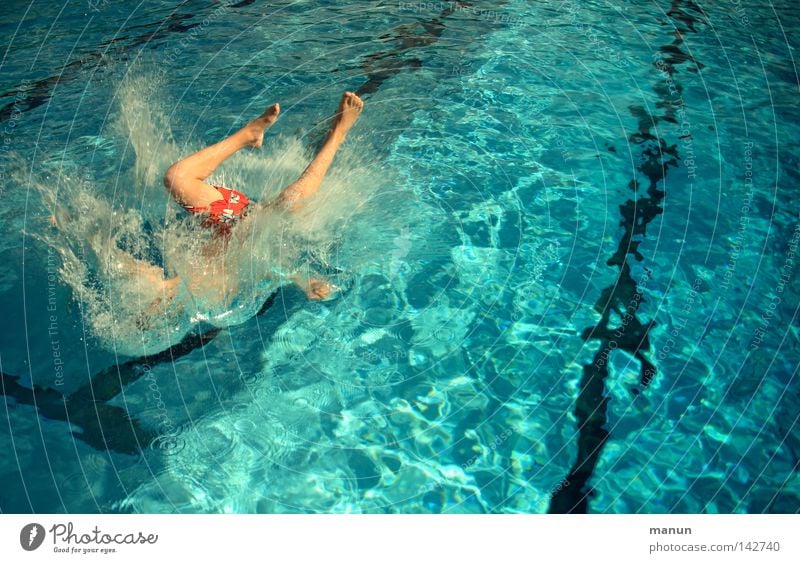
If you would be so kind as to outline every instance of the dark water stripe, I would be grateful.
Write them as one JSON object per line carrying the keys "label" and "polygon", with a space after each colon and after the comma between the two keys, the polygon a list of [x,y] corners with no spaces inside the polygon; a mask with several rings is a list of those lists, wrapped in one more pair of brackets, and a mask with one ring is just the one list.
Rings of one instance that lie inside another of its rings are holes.
{"label": "dark water stripe", "polygon": [[[395,76],[402,71],[415,71],[423,66],[423,61],[417,58],[403,58],[404,53],[412,49],[430,46],[438,41],[445,29],[445,25],[443,20],[455,12],[458,6],[466,6],[466,2],[459,4],[454,2],[441,11],[436,17],[424,22],[414,22],[397,26],[391,33],[378,37],[383,41],[396,41],[397,47],[371,54],[365,57],[362,67],[368,79],[355,91],[360,97],[375,93],[386,80]],[[420,31],[414,31],[421,27]]]}
{"label": "dark water stripe", "polygon": [[[414,72],[424,67],[425,61],[417,57],[406,57],[407,53],[413,49],[429,47],[437,43],[446,29],[445,19],[460,9],[471,7],[474,3],[462,2],[448,2],[447,7],[441,10],[437,16],[425,21],[417,21],[397,25],[392,31],[376,38],[383,43],[392,42],[395,46],[366,55],[361,63],[361,68],[367,80],[355,90],[355,94],[367,99],[379,90],[386,80],[396,77],[404,73]],[[320,129],[310,134],[308,144],[317,151],[321,149],[327,136],[327,131]],[[506,1],[494,3],[494,11],[506,4]],[[487,22],[487,29],[492,28]],[[333,69],[334,74],[340,69]]]}
{"label": "dark water stripe", "polygon": [[[189,22],[196,18],[204,17],[206,13],[183,13],[172,12],[160,21],[128,27],[124,31],[129,32],[141,29],[143,33],[117,37],[101,42],[98,46],[103,50],[87,54],[58,68],[58,72],[46,78],[29,82],[1,95],[0,99],[11,99],[0,110],[0,122],[8,120],[14,114],[29,111],[47,103],[56,84],[76,79],[84,69],[106,65],[109,57],[116,59],[134,48],[168,36],[175,33],[184,33],[202,24]],[[402,59],[400,55],[411,48],[424,47],[436,42],[445,29],[443,19],[461,7],[470,6],[465,2],[452,2],[436,17],[424,22],[416,22],[399,26],[391,33],[378,38],[383,41],[396,40],[401,44],[396,48],[368,55],[362,65],[368,80],[356,91],[360,96],[374,93],[386,79],[396,75],[401,69],[416,70],[423,63],[418,59]],[[226,7],[234,9],[251,5],[255,0],[244,0]],[[412,30],[421,25],[423,31],[415,34]]]}
{"label": "dark water stripe", "polygon": [[[585,329],[581,336],[585,341],[598,340],[601,346],[590,362],[584,366],[575,412],[578,423],[578,458],[557,492],[551,498],[548,513],[586,513],[593,491],[587,487],[609,435],[606,428],[608,403],[605,381],[609,374],[608,365],[615,350],[623,350],[640,361],[640,387],[631,389],[634,397],[645,389],[658,372],[645,353],[650,351],[649,332],[655,322],[639,319],[638,311],[644,299],[640,281],[632,276],[628,256],[640,262],[644,259],[637,248],[646,235],[647,226],[663,212],[662,203],[666,193],[657,186],[666,176],[669,169],[679,167],[681,161],[676,145],[670,145],[653,131],[660,121],[676,123],[676,101],[681,99],[682,86],[674,80],[677,66],[686,63],[695,65],[686,70],[696,71],[703,66],[680,49],[684,33],[697,31],[695,25],[706,20],[705,14],[697,4],[691,1],[674,0],[668,13],[676,28],[674,41],[659,48],[660,64],[654,63],[658,70],[669,75],[675,95],[661,78],[654,89],[661,98],[656,107],[665,110],[662,116],[652,116],[643,108],[636,106],[629,108],[638,120],[638,130],[627,137],[630,143],[642,145],[640,162],[637,168],[648,181],[645,197],[635,197],[620,205],[621,226],[625,229],[616,251],[606,263],[619,268],[617,281],[603,290],[594,308],[602,315],[596,326]],[[621,327],[611,326],[610,316],[612,312],[629,321]],[[635,177],[628,186],[636,195],[643,188]],[[653,273],[646,269],[646,274],[649,278]]]}
{"label": "dark water stripe", "polygon": [[[67,422],[80,428],[80,432],[72,431],[73,436],[100,451],[110,451],[126,454],[137,454],[149,445],[158,434],[141,426],[126,409],[106,404],[121,393],[123,388],[138,380],[159,364],[170,363],[203,347],[216,337],[222,330],[214,328],[203,332],[189,334],[181,342],[157,354],[142,356],[123,363],[110,366],[100,371],[91,378],[89,382],[69,395],[64,395],[53,389],[40,387],[34,384],[32,389],[19,384],[19,377],[2,373],[2,394],[15,400],[17,404],[33,405],[40,416],[47,419]],[[256,316],[262,315],[272,306],[280,291],[275,291],[264,303]]]}
{"label": "dark water stripe", "polygon": [[[143,29],[142,33],[117,37],[102,42],[97,46],[103,50],[84,55],[58,68],[55,74],[46,78],[24,83],[15,89],[0,95],[0,99],[7,98],[12,99],[0,109],[0,122],[8,120],[12,115],[32,110],[48,102],[56,85],[78,78],[85,69],[94,69],[106,65],[110,55],[116,59],[138,46],[145,45],[154,40],[162,39],[174,33],[184,33],[202,24],[199,23],[184,23],[195,18],[200,18],[207,14],[184,14],[173,12],[160,21],[130,27],[123,31],[128,32]],[[239,6],[228,6],[233,9]]]}
{"label": "dark water stripe", "polygon": [[[425,48],[437,43],[446,29],[445,20],[454,13],[475,6],[475,2],[452,2],[442,3],[446,5],[437,16],[425,21],[417,21],[399,25],[390,33],[380,36],[379,40],[386,42],[393,41],[396,47],[374,53],[365,57],[361,66],[368,79],[355,91],[360,97],[374,93],[388,79],[397,75],[402,71],[416,71],[424,66],[424,61],[416,57],[405,59],[404,54],[413,49]],[[497,13],[508,1],[492,2],[489,7]],[[486,20],[485,31],[493,30],[492,21]],[[472,37],[473,43],[479,37]]]}
{"label": "dark water stripe", "polygon": [[189,335],[178,344],[156,355],[142,357],[117,365],[110,366],[95,374],[88,383],[69,395],[64,395],[53,389],[40,387],[34,384],[31,389],[19,384],[19,377],[2,374],[2,392],[4,396],[14,398],[17,403],[34,406],[41,417],[52,420],[67,422],[80,428],[80,431],[72,431],[73,436],[100,451],[110,451],[126,454],[137,454],[151,443],[158,434],[143,427],[125,409],[106,404],[121,392],[122,388],[134,382],[147,373],[152,367],[167,361],[173,361],[207,344],[219,331],[215,330],[210,333]]}

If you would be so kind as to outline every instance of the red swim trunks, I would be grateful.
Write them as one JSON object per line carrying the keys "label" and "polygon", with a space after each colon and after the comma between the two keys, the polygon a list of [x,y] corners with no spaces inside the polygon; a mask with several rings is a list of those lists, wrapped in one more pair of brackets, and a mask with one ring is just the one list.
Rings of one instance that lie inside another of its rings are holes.
{"label": "red swim trunks", "polygon": [[232,224],[246,214],[246,209],[250,202],[246,195],[235,190],[223,186],[213,185],[224,198],[213,202],[207,207],[183,206],[186,210],[192,213],[203,213],[208,215],[201,224],[203,227],[215,227],[222,231],[229,231]]}

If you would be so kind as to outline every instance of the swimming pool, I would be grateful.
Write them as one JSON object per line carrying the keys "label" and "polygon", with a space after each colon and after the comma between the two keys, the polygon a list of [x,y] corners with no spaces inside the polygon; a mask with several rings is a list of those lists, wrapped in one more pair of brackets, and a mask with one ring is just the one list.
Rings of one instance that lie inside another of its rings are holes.
{"label": "swimming pool", "polygon": [[[797,512],[799,506],[797,212],[799,87],[793,55],[800,21],[790,2],[703,6],[690,2],[323,2],[143,2],[135,8],[93,0],[86,3],[38,4],[2,15],[4,34],[12,39],[2,61],[3,170],[2,305],[7,326],[0,344],[4,396],[0,501],[2,512],[714,512]],[[242,273],[249,255],[306,260],[345,288],[336,300],[310,303],[298,290],[247,285],[237,309],[176,321],[173,332],[146,341],[123,329],[126,303],[94,276],[89,232],[121,233],[115,240],[156,262],[187,247],[186,220],[167,198],[159,179],[171,157],[227,134],[277,100],[283,112],[262,151],[243,155],[224,167],[224,180],[258,200],[301,169],[333,102],[348,88],[361,94],[367,106],[321,195],[296,229],[243,245]],[[74,211],[69,249],[46,225],[54,197]]]}

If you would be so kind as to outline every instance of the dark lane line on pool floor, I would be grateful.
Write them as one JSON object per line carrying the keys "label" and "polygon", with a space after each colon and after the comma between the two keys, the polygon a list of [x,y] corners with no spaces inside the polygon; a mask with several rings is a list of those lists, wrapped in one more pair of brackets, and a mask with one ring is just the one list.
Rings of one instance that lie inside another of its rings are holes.
{"label": "dark lane line on pool floor", "polygon": [[216,330],[207,333],[189,335],[178,344],[158,354],[142,357],[105,368],[93,376],[89,382],[71,394],[65,395],[54,389],[33,385],[32,389],[21,385],[17,376],[0,373],[0,385],[4,396],[15,400],[17,405],[33,405],[43,419],[66,422],[80,428],[80,432],[72,430],[72,435],[98,451],[110,451],[123,454],[136,455],[153,441],[158,434],[141,426],[127,409],[106,404],[122,391],[123,387],[131,384],[145,375],[155,366],[165,362],[171,362],[207,344],[220,331]]}
{"label": "dark lane line on pool floor", "polygon": [[[0,95],[0,100],[11,100],[0,108],[0,122],[9,120],[13,115],[32,110],[48,102],[56,86],[77,78],[85,68],[105,66],[109,60],[124,59],[124,55],[137,46],[148,46],[152,41],[166,38],[174,33],[183,34],[205,24],[191,20],[206,16],[206,12],[192,13],[180,13],[173,11],[161,20],[120,29],[119,34],[141,29],[145,31],[137,36],[123,35],[98,43],[98,51],[86,54],[56,69],[57,73],[42,79],[26,81],[16,88]],[[360,95],[367,95],[376,92],[384,81],[395,76],[403,69],[414,71],[422,67],[423,62],[419,58],[405,59],[400,56],[412,48],[426,47],[436,43],[445,29],[444,19],[460,9],[473,4],[466,2],[452,2],[436,16],[428,20],[398,25],[392,32],[377,37],[382,42],[394,40],[401,42],[399,47],[366,55],[362,66],[368,80],[355,92]],[[253,4],[255,0],[245,0],[234,4],[218,6],[215,10],[243,8]],[[423,31],[416,33],[412,31],[420,25]]]}
{"label": "dark lane line on pool floor", "polygon": [[[373,94],[379,91],[380,87],[389,79],[398,77],[403,73],[412,73],[424,68],[426,62],[418,57],[405,57],[407,53],[415,49],[432,47],[439,41],[447,28],[444,21],[453,14],[470,7],[474,9],[476,2],[447,2],[446,7],[431,19],[400,24],[396,26],[389,32],[379,36],[377,40],[383,43],[394,42],[396,46],[365,55],[360,66],[367,80],[356,89],[355,93],[366,100]],[[322,128],[313,133],[308,143],[319,151],[326,138],[326,130]],[[485,35],[501,26],[496,26],[487,20],[483,31]],[[508,3],[506,1],[491,3],[491,7],[496,11]],[[468,43],[462,42],[458,47],[466,47]],[[480,37],[471,37],[472,44]],[[341,69],[333,69],[331,73],[338,73]]]}
{"label": "dark lane line on pool floor", "polygon": [[110,57],[115,60],[119,57],[123,58],[126,53],[137,46],[146,45],[152,41],[162,39],[174,33],[186,33],[202,23],[183,23],[201,14],[171,12],[164,20],[133,26],[124,30],[120,29],[120,33],[140,29],[147,30],[141,34],[133,36],[123,35],[100,43],[97,51],[85,54],[74,60],[56,69],[57,73],[42,79],[25,81],[15,89],[0,95],[0,100],[5,99],[12,100],[0,109],[0,122],[9,120],[13,115],[31,110],[48,103],[56,86],[80,77],[83,70],[88,68],[95,72],[98,68],[106,65]]}
{"label": "dark lane line on pool floor", "polygon": [[[436,43],[440,38],[445,29],[443,20],[456,11],[456,3],[452,3],[437,16],[427,21],[399,25],[390,33],[378,37],[382,41],[394,40],[400,43],[398,47],[374,53],[366,56],[362,64],[362,68],[367,76],[367,81],[356,90],[356,94],[363,97],[376,92],[387,79],[394,77],[402,70],[413,72],[423,67],[423,61],[418,58],[402,58],[405,52],[415,48],[427,47]],[[423,27],[421,33],[414,33],[413,30],[419,26]]]}
{"label": "dark lane line on pool floor", "polygon": [[[189,334],[179,343],[159,353],[140,357],[102,369],[85,384],[72,393],[65,395],[54,389],[34,385],[32,389],[21,385],[19,376],[0,373],[0,389],[6,398],[12,398],[19,404],[34,406],[40,416],[46,419],[67,422],[80,428],[80,432],[72,431],[72,435],[96,450],[135,455],[150,445],[160,434],[141,426],[128,410],[106,404],[121,393],[125,387],[145,376],[155,367],[164,363],[170,363],[205,346],[221,333],[222,329],[212,329]],[[261,316],[269,310],[281,292],[277,289],[264,303],[257,315]]]}
{"label": "dark lane line on pool floor", "polygon": [[[588,485],[609,435],[606,425],[608,401],[605,382],[609,374],[610,357],[614,350],[623,350],[640,361],[640,388],[631,389],[634,398],[649,385],[658,372],[645,353],[650,351],[649,332],[655,321],[645,321],[636,316],[643,299],[643,286],[654,273],[646,268],[643,279],[637,281],[632,275],[628,256],[639,262],[645,258],[638,251],[639,244],[645,240],[647,225],[663,212],[662,202],[666,194],[657,184],[665,179],[669,168],[678,168],[681,161],[677,148],[652,132],[661,121],[677,124],[676,115],[683,88],[674,78],[678,64],[693,63],[686,70],[697,73],[702,65],[680,49],[685,33],[696,32],[695,24],[707,20],[702,8],[691,0],[674,0],[667,15],[674,22],[675,40],[660,47],[653,62],[661,77],[654,89],[661,99],[655,106],[665,110],[661,116],[650,115],[643,107],[634,106],[629,109],[638,120],[638,130],[628,136],[629,143],[642,146],[638,171],[648,179],[647,197],[636,197],[642,187],[635,176],[628,185],[635,195],[620,206],[621,224],[625,231],[614,254],[605,264],[619,268],[619,274],[614,283],[604,289],[595,304],[595,310],[602,315],[596,326],[586,328],[581,336],[585,341],[598,340],[601,345],[589,364],[584,365],[579,394],[575,406],[575,415],[578,423],[577,460],[551,499],[548,513],[587,513],[593,491]],[[623,322],[621,327],[611,326],[611,312],[616,313]]]}

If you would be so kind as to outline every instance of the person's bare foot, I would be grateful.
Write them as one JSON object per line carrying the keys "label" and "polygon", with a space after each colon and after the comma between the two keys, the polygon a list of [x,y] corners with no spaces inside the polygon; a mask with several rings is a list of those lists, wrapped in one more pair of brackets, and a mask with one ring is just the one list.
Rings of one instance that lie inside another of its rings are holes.
{"label": "person's bare foot", "polygon": [[363,108],[364,103],[359,96],[351,92],[345,92],[342,97],[338,110],[334,117],[335,120],[331,128],[331,135],[335,135],[343,142],[348,132],[357,120]]}
{"label": "person's bare foot", "polygon": [[278,103],[276,103],[267,108],[267,109],[260,117],[250,122],[246,127],[248,133],[252,139],[249,145],[253,148],[257,148],[261,147],[265,130],[271,126],[276,120],[280,112],[280,107]]}

